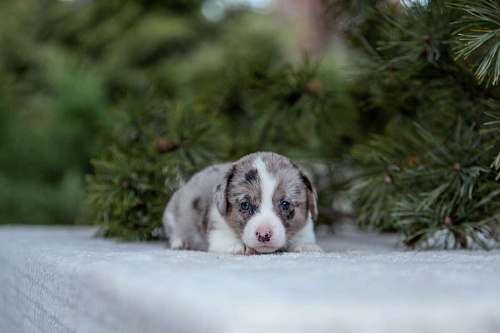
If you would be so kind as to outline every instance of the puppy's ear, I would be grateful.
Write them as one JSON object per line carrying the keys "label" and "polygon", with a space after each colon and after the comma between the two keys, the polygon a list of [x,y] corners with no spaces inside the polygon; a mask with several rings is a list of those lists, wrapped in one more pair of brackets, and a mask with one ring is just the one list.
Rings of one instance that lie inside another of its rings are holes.
{"label": "puppy's ear", "polygon": [[308,208],[311,213],[313,221],[317,221],[316,220],[318,216],[317,199],[317,197],[316,190],[315,189],[307,176],[305,176],[301,171],[301,176],[307,191],[307,200]]}
{"label": "puppy's ear", "polygon": [[219,212],[223,217],[226,213],[227,209],[227,189],[234,175],[234,171],[235,167],[233,166],[226,174],[223,179],[221,183],[216,186],[214,190],[214,201]]}

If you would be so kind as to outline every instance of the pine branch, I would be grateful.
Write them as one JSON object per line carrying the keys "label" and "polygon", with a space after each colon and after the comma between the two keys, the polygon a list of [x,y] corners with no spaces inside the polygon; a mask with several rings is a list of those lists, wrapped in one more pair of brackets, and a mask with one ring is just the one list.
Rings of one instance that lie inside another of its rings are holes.
{"label": "pine branch", "polygon": [[[500,132],[500,102],[491,99],[485,103],[489,106],[490,112],[485,112],[487,116],[491,117],[493,120],[485,123],[486,129],[483,129],[482,133],[488,134],[491,133],[497,139]],[[496,181],[500,179],[500,163],[500,151],[493,160],[490,167],[495,169],[498,173],[496,179]],[[500,150],[500,147],[498,143],[496,143],[496,149]],[[498,139],[495,141],[493,142],[498,142]]]}
{"label": "pine branch", "polygon": [[485,82],[487,86],[491,84],[495,86],[499,84],[500,76],[500,1],[496,0],[467,1],[463,0],[448,5],[465,13],[456,24],[462,25],[455,33],[460,44],[455,50],[457,59],[462,58],[466,60],[470,57],[477,59],[473,61],[472,67],[479,83]]}
{"label": "pine branch", "polygon": [[436,65],[441,64],[441,58],[445,58],[448,53],[448,49],[453,42],[450,38],[451,28],[449,24],[453,14],[448,10],[443,10],[443,0],[434,0],[425,5],[418,3],[414,3],[410,6],[403,6],[403,15],[399,15],[395,17],[384,15],[387,26],[381,28],[383,39],[377,42],[377,50],[383,54],[390,60],[386,62],[386,66],[395,66],[399,64],[407,67],[409,62],[414,66],[426,67],[429,64]]}
{"label": "pine branch", "polygon": [[485,145],[484,137],[477,134],[475,127],[459,120],[452,137],[448,140],[443,140],[416,123],[416,131],[399,133],[405,138],[394,144],[394,137],[378,137],[364,145],[358,146],[353,153],[354,158],[369,165],[364,174],[355,181],[350,192],[356,198],[359,211],[359,223],[379,228],[392,227],[404,234],[404,240],[407,245],[413,247],[469,247],[476,244],[482,247],[489,247],[493,244],[487,240],[496,241],[496,226],[499,222],[498,204],[500,200],[500,191],[491,171],[487,166],[492,146]]}
{"label": "pine branch", "polygon": [[203,112],[194,108],[186,108],[181,103],[174,104],[147,97],[141,103],[129,100],[122,105],[123,109],[118,114],[115,130],[110,131],[110,136],[105,136],[105,140],[112,144],[97,158],[91,161],[95,173],[87,177],[88,191],[87,202],[92,211],[93,222],[102,227],[100,232],[102,236],[112,237],[124,240],[148,240],[162,237],[161,216],[170,196],[177,188],[182,181],[187,179],[194,173],[223,155],[225,151],[223,141],[217,129],[218,124],[207,111]]}
{"label": "pine branch", "polygon": [[91,161],[94,168],[94,175],[87,177],[88,187],[88,205],[92,208],[94,223],[101,226],[101,235],[126,240],[145,240],[157,238],[154,233],[161,225],[161,214],[168,197],[173,188],[165,185],[174,181],[164,181],[167,176],[164,172],[165,166],[159,158],[155,161],[138,159],[120,152],[115,148],[111,148],[106,159],[95,159]]}

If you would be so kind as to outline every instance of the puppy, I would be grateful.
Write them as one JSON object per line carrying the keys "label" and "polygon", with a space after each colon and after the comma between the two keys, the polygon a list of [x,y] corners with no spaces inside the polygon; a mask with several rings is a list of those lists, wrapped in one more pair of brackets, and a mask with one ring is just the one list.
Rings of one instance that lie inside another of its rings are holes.
{"label": "puppy", "polygon": [[189,249],[231,254],[244,254],[271,253],[279,250],[295,252],[323,250],[315,243],[313,223],[317,216],[316,192],[309,180],[294,163],[285,157],[274,153],[258,152],[244,157],[232,164],[223,164],[210,167],[194,175],[190,181],[173,194],[163,214],[163,223],[172,249]]}

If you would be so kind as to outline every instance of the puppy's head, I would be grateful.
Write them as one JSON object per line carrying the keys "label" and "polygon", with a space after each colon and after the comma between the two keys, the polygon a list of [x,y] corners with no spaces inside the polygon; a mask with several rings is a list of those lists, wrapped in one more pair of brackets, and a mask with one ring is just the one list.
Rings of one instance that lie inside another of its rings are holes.
{"label": "puppy's head", "polygon": [[215,188],[214,197],[217,208],[231,229],[236,232],[247,246],[259,252],[273,252],[285,246],[286,242],[307,224],[309,213],[314,221],[317,216],[316,193],[309,180],[294,163],[285,157],[272,153],[255,153],[244,157],[235,163],[225,176],[222,182]]}

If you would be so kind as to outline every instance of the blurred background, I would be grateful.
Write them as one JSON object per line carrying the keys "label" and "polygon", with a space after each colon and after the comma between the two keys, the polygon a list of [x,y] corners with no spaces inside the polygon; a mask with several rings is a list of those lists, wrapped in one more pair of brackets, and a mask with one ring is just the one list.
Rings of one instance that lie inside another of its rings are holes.
{"label": "blurred background", "polygon": [[[321,214],[319,224],[330,226],[347,219],[380,230],[400,231],[409,247],[432,243],[463,247],[497,239],[498,209],[498,109],[499,46],[494,37],[499,28],[500,7],[487,1],[307,0],[14,0],[0,2],[0,224],[99,224],[103,235],[129,240],[144,240],[162,237],[161,213],[171,193],[191,175],[208,164],[235,159],[258,150],[275,151],[296,160],[309,171],[318,187]],[[466,49],[472,40],[478,45],[474,50]],[[437,234],[443,242],[434,241]]]}

